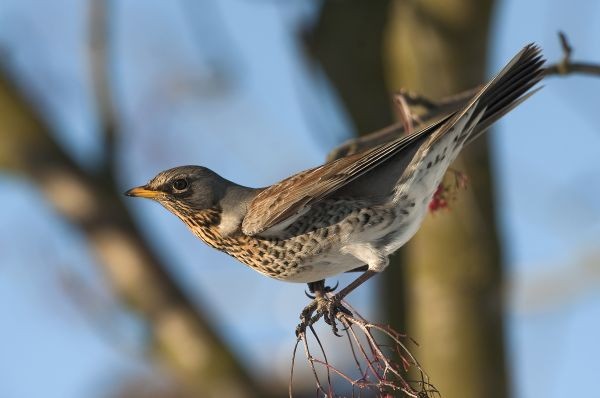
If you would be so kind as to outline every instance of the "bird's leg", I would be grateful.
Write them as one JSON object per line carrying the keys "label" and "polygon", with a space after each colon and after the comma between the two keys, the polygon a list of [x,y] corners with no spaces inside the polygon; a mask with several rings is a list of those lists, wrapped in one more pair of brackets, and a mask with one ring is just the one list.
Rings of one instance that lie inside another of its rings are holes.
{"label": "bird's leg", "polygon": [[310,292],[310,293],[314,293],[318,291],[321,291],[325,289],[325,281],[324,279],[313,282],[311,282],[307,283],[308,288]]}
{"label": "bird's leg", "polygon": [[335,322],[337,313],[344,312],[347,315],[352,316],[352,313],[345,307],[340,302],[350,293],[377,273],[376,271],[368,270],[361,275],[326,301],[324,311],[325,309],[324,317],[325,321],[332,326],[333,333],[337,336],[339,336]]}
{"label": "bird's leg", "polygon": [[335,286],[331,287],[325,285],[325,280],[318,280],[320,281],[311,282],[307,283],[308,288],[310,293],[306,292],[305,293],[307,297],[314,300],[316,297],[315,292],[319,291],[320,292],[329,293],[335,291],[339,285],[339,280],[338,283],[337,281]]}
{"label": "bird's leg", "polygon": [[346,296],[362,284],[368,280],[372,277],[377,274],[377,271],[367,270],[353,281],[345,287],[332,297],[332,299],[340,301]]}
{"label": "bird's leg", "polygon": [[301,321],[296,330],[297,337],[302,333],[310,326],[323,317],[326,323],[332,326],[332,330],[335,335],[339,337],[336,321],[337,314],[342,313],[352,316],[352,314],[348,309],[341,304],[341,300],[356,288],[376,274],[376,271],[367,270],[352,282],[333,296],[329,297],[326,295],[337,288],[337,283],[334,288],[327,287],[324,280],[308,283],[309,291],[314,294],[312,302],[303,309],[300,317]]}

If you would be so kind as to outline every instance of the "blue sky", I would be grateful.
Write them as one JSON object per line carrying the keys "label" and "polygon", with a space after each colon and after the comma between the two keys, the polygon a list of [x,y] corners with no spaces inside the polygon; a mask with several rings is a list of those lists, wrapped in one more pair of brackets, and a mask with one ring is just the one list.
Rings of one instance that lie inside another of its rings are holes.
{"label": "blue sky", "polygon": [[[159,170],[179,164],[202,164],[239,183],[254,186],[266,185],[297,171],[320,163],[329,149],[353,133],[336,99],[323,80],[307,69],[293,35],[301,22],[311,15],[311,5],[296,3],[226,0],[203,10],[192,1],[131,0],[119,3],[113,25],[116,89],[124,127],[118,143],[123,189],[146,181]],[[597,111],[600,78],[573,77],[547,80],[545,88],[499,123],[493,137],[502,237],[507,251],[508,348],[516,396],[526,398],[588,394],[586,381],[597,374],[600,345],[595,341],[600,329],[600,250],[600,116]],[[0,231],[0,319],[4,320],[0,333],[0,397],[70,398],[102,396],[105,383],[124,374],[146,372],[134,319],[118,311],[103,285],[80,235],[56,216],[33,186],[11,175],[0,175],[0,221],[4,227]],[[253,371],[285,378],[298,311],[306,302],[303,285],[290,285],[264,278],[197,241],[177,219],[152,202],[127,202],[152,242],[158,245],[187,290],[210,315],[243,359],[254,363]],[[85,1],[4,0],[0,6],[0,46],[8,51],[10,62],[47,106],[66,146],[85,164],[99,155],[94,106],[90,93],[85,54]],[[575,57],[600,62],[600,24],[600,2],[508,1],[498,3],[491,42],[490,75],[526,43],[539,42],[550,61],[560,59],[556,30],[566,30],[575,48]],[[84,281],[103,306],[91,314],[64,291],[64,280],[71,277]],[[352,295],[351,302],[362,308],[372,308],[374,281]],[[226,285],[245,294],[225,297],[221,288]],[[266,308],[262,318],[256,320],[257,308]],[[283,370],[272,369],[273,362]]]}

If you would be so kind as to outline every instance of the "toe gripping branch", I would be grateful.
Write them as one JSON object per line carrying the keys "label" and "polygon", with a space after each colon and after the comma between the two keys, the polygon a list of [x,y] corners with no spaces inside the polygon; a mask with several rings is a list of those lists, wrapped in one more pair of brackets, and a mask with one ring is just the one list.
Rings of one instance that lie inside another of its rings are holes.
{"label": "toe gripping branch", "polygon": [[304,293],[313,300],[310,304],[305,307],[301,313],[300,318],[301,322],[296,329],[296,336],[298,337],[304,333],[308,327],[312,327],[322,316],[327,324],[331,325],[334,335],[340,337],[336,323],[336,316],[341,313],[352,317],[352,312],[340,303],[342,298],[339,294],[333,295],[329,295],[338,288],[339,282],[333,287],[326,286],[324,280],[308,283],[309,291],[314,294]]}

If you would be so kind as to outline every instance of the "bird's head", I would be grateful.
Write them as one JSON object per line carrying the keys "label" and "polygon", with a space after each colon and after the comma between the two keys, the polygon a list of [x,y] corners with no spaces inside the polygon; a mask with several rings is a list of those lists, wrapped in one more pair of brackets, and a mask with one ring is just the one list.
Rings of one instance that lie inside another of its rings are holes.
{"label": "bird's head", "polygon": [[177,214],[183,210],[198,211],[213,208],[218,205],[227,186],[227,181],[209,169],[198,166],[182,166],[162,171],[145,185],[133,188],[124,193],[128,196],[148,198],[157,201],[169,210]]}

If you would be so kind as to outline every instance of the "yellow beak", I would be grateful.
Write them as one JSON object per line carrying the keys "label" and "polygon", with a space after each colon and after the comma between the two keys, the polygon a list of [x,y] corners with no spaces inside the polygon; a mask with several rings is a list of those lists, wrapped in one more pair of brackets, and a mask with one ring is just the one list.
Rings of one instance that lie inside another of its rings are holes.
{"label": "yellow beak", "polygon": [[127,196],[134,197],[140,197],[144,198],[155,199],[160,193],[161,192],[149,189],[145,186],[139,186],[141,187],[136,187],[129,190],[125,192],[126,197]]}

